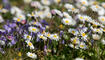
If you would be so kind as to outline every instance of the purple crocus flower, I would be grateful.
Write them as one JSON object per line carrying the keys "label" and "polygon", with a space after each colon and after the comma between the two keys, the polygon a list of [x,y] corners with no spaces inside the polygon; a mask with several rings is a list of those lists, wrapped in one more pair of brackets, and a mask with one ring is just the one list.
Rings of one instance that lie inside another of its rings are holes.
{"label": "purple crocus flower", "polygon": [[62,37],[63,33],[63,31],[60,31],[60,37]]}
{"label": "purple crocus flower", "polygon": [[6,25],[4,25],[4,29],[8,31],[6,32],[11,32],[12,29]]}
{"label": "purple crocus flower", "polygon": [[12,45],[16,44],[16,42],[17,41],[13,40],[11,42]]}
{"label": "purple crocus flower", "polygon": [[66,41],[62,40],[62,44],[65,44],[65,42]]}
{"label": "purple crocus flower", "polygon": [[45,25],[49,25],[45,20],[41,20],[40,22]]}
{"label": "purple crocus flower", "polygon": [[8,25],[8,26],[12,28],[16,27],[16,23],[12,23]]}

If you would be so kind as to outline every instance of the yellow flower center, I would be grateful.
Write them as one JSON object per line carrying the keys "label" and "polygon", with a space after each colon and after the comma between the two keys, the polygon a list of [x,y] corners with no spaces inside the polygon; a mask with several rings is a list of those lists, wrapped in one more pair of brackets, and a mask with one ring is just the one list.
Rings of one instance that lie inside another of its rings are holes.
{"label": "yellow flower center", "polygon": [[31,16],[34,16],[34,13],[31,13]]}
{"label": "yellow flower center", "polygon": [[85,45],[80,45],[81,48],[85,47],[83,46]]}
{"label": "yellow flower center", "polygon": [[33,54],[30,54],[30,56],[33,56]]}
{"label": "yellow flower center", "polygon": [[15,57],[13,60],[17,60]]}
{"label": "yellow flower center", "polygon": [[105,5],[102,6],[105,8]]}
{"label": "yellow flower center", "polygon": [[85,20],[88,20],[88,18],[85,18]]}
{"label": "yellow flower center", "polygon": [[82,15],[81,17],[80,15],[80,19],[83,19]]}
{"label": "yellow flower center", "polygon": [[44,31],[41,33],[44,34],[46,32]]}
{"label": "yellow flower center", "polygon": [[40,36],[40,38],[45,38],[42,36]]}
{"label": "yellow flower center", "polygon": [[72,31],[73,35],[75,32],[76,31]]}
{"label": "yellow flower center", "polygon": [[50,33],[48,33],[47,36],[50,37]]}
{"label": "yellow flower center", "polygon": [[98,4],[97,6],[96,4],[96,8],[99,8]]}
{"label": "yellow flower center", "polygon": [[84,2],[83,0],[82,4],[86,4],[85,0]]}
{"label": "yellow flower center", "polygon": [[67,21],[66,19],[65,23],[69,23],[68,19]]}
{"label": "yellow flower center", "polygon": [[20,22],[21,21],[18,17],[17,21]]}
{"label": "yellow flower center", "polygon": [[52,36],[55,38],[58,36],[56,35]]}
{"label": "yellow flower center", "polygon": [[57,0],[58,3],[62,1],[61,0]]}
{"label": "yellow flower center", "polygon": [[30,46],[32,46],[32,43],[30,42],[27,44]]}
{"label": "yellow flower center", "polygon": [[98,32],[101,30],[99,29],[95,30]]}
{"label": "yellow flower center", "polygon": [[76,39],[74,39],[73,41],[74,45],[76,43]]}
{"label": "yellow flower center", "polygon": [[39,15],[42,15],[43,13],[44,12],[39,12],[38,16]]}
{"label": "yellow flower center", "polygon": [[105,19],[103,18],[100,19],[103,21],[105,21]]}
{"label": "yellow flower center", "polygon": [[30,38],[29,34],[27,37],[28,38]]}
{"label": "yellow flower center", "polygon": [[59,27],[62,29],[63,27],[62,23]]}
{"label": "yellow flower center", "polygon": [[75,8],[72,8],[72,10],[75,10]]}
{"label": "yellow flower center", "polygon": [[20,53],[19,51],[18,56],[22,56],[21,51]]}
{"label": "yellow flower center", "polygon": [[102,30],[105,32],[105,29]]}
{"label": "yellow flower center", "polygon": [[32,31],[36,31],[35,27],[34,29],[33,27]]}
{"label": "yellow flower center", "polygon": [[82,33],[83,38],[85,36],[87,35],[84,33]]}

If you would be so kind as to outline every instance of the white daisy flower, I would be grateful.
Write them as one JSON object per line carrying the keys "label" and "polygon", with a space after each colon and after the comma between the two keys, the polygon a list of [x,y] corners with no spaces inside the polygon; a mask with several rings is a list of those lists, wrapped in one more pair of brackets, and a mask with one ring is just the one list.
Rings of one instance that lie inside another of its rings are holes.
{"label": "white daisy flower", "polygon": [[45,34],[44,35],[49,38],[51,38],[51,34],[49,32],[45,32]]}
{"label": "white daisy flower", "polygon": [[101,40],[101,42],[104,46],[105,44],[105,40],[103,40],[105,39]]}
{"label": "white daisy flower", "polygon": [[38,34],[38,37],[44,40],[47,40],[47,36],[46,38],[43,34]]}
{"label": "white daisy flower", "polygon": [[22,22],[21,21],[26,19],[25,15],[22,14],[18,15],[12,19],[18,22]]}
{"label": "white daisy flower", "polygon": [[98,19],[102,24],[105,24],[105,16],[99,16]]}
{"label": "white daisy flower", "polygon": [[80,33],[75,29],[70,29],[72,28],[68,29],[68,32],[74,34],[74,35],[78,35]]}
{"label": "white daisy flower", "polygon": [[36,7],[37,8],[42,9],[43,7],[40,2],[36,1],[32,1],[31,4],[32,7]]}
{"label": "white daisy flower", "polygon": [[60,0],[54,0],[55,3],[60,3],[62,1]]}
{"label": "white daisy flower", "polygon": [[77,9],[72,5],[67,3],[67,4],[64,5],[65,8],[68,9],[69,13],[70,12],[78,13],[80,11]]}
{"label": "white daisy flower", "polygon": [[58,41],[60,39],[58,35],[56,34],[51,34],[51,39]]}
{"label": "white daisy flower", "polygon": [[84,22],[85,21],[84,16],[83,16],[79,14],[76,16],[80,19],[79,20]]}
{"label": "white daisy flower", "polygon": [[97,12],[99,10],[100,6],[98,5],[93,5],[90,7],[93,11]]}
{"label": "white daisy flower", "polygon": [[80,43],[79,38],[75,37],[76,38],[71,38],[72,43],[75,44],[79,44]]}
{"label": "white daisy flower", "polygon": [[88,6],[89,4],[87,0],[79,0],[80,3],[85,6]]}
{"label": "white daisy flower", "polygon": [[42,19],[44,19],[46,16],[44,11],[36,11],[35,14]]}
{"label": "white daisy flower", "polygon": [[93,28],[93,30],[92,28],[93,32],[103,33],[103,29],[101,28]]}
{"label": "white daisy flower", "polygon": [[29,41],[26,41],[28,47],[29,45],[30,49],[34,49],[34,48],[33,44]]}
{"label": "white daisy flower", "polygon": [[63,24],[68,25],[75,25],[76,23],[76,21],[71,18],[63,18],[62,21]]}
{"label": "white daisy flower", "polygon": [[32,32],[36,33],[40,30],[38,28],[30,26],[28,29],[31,33]]}
{"label": "white daisy flower", "polygon": [[83,42],[82,41],[79,45],[80,48],[85,49],[87,48],[86,44]]}
{"label": "white daisy flower", "polygon": [[101,3],[102,7],[104,7],[105,9],[105,2],[103,2]]}
{"label": "white daisy flower", "polygon": [[52,3],[48,0],[41,0],[41,4],[42,3],[45,5],[50,5]]}
{"label": "white daisy flower", "polygon": [[25,38],[23,39],[30,40],[33,38],[29,35],[25,34],[24,37]]}
{"label": "white daisy flower", "polygon": [[60,16],[63,17],[63,16],[62,12],[56,9],[54,9],[54,12]]}
{"label": "white daisy flower", "polygon": [[63,12],[63,16],[66,18],[72,18],[67,12]]}
{"label": "white daisy flower", "polygon": [[75,60],[85,60],[82,58],[75,58]]}
{"label": "white daisy flower", "polygon": [[89,36],[84,32],[80,32],[81,35],[84,40],[87,40],[87,36]]}
{"label": "white daisy flower", "polygon": [[37,58],[37,55],[34,53],[28,52],[27,55],[29,57],[35,59]]}
{"label": "white daisy flower", "polygon": [[52,16],[51,12],[47,11],[46,10],[45,14],[47,18],[52,18]]}
{"label": "white daisy flower", "polygon": [[24,0],[24,3],[31,3],[33,1],[31,0]]}

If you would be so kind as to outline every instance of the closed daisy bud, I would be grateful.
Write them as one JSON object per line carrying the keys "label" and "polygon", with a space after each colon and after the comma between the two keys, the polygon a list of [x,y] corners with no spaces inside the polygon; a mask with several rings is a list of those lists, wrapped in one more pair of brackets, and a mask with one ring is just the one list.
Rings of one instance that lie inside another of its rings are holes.
{"label": "closed daisy bud", "polygon": [[22,55],[20,51],[18,54],[18,56],[20,56],[21,58]]}
{"label": "closed daisy bud", "polygon": [[101,37],[97,34],[92,34],[93,39],[95,40],[99,40]]}

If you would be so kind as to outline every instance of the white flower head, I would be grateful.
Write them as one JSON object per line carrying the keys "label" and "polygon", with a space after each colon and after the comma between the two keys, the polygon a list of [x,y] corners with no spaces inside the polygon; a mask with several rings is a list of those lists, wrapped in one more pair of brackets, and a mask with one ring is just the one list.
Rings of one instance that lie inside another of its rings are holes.
{"label": "white flower head", "polygon": [[27,55],[29,57],[35,59],[37,58],[37,55],[34,53],[28,52]]}
{"label": "white flower head", "polygon": [[38,37],[44,40],[47,40],[47,36],[46,38],[43,34],[38,34]]}
{"label": "white flower head", "polygon": [[68,29],[68,32],[74,34],[74,35],[78,35],[80,33],[75,29],[70,29],[72,28]]}
{"label": "white flower head", "polygon": [[82,49],[86,49],[87,47],[85,43],[83,42],[82,41],[79,45],[80,48]]}
{"label": "white flower head", "polygon": [[30,26],[28,29],[30,32],[34,32],[35,33],[39,32],[39,29],[35,27]]}
{"label": "white flower head", "polygon": [[77,58],[74,60],[85,60],[82,58]]}
{"label": "white flower head", "polygon": [[56,9],[54,9],[54,12],[60,16],[61,17],[63,17],[63,13],[60,11]]}
{"label": "white flower head", "polygon": [[24,37],[24,39],[29,40],[31,40],[32,37],[29,35],[25,34]]}
{"label": "white flower head", "polygon": [[102,7],[104,7],[105,9],[105,2],[103,2],[101,3]]}
{"label": "white flower head", "polygon": [[60,39],[58,35],[56,34],[51,34],[51,39],[58,41]]}
{"label": "white flower head", "polygon": [[76,38],[71,38],[72,43],[75,44],[79,44],[80,43],[79,38],[75,37]]}
{"label": "white flower head", "polygon": [[105,40],[103,39],[102,38],[101,42],[104,46],[105,44]]}
{"label": "white flower head", "polygon": [[41,2],[45,5],[50,5],[52,3],[48,0],[41,0]]}
{"label": "white flower head", "polygon": [[24,0],[24,3],[31,3],[33,1],[31,0]]}
{"label": "white flower head", "polygon": [[30,49],[34,49],[34,48],[33,44],[29,41],[26,41],[28,47],[29,45]]}
{"label": "white flower head", "polygon": [[99,16],[98,19],[102,24],[105,24],[105,16]]}
{"label": "white flower head", "polygon": [[68,25],[75,25],[76,23],[76,21],[71,18],[63,18],[62,21],[63,24]]}
{"label": "white flower head", "polygon": [[62,1],[60,0],[54,0],[55,3],[60,3]]}
{"label": "white flower head", "polygon": [[79,0],[82,5],[86,6],[90,5],[89,4],[87,0]]}
{"label": "white flower head", "polygon": [[95,40],[99,40],[101,37],[97,34],[92,34],[92,38]]}

